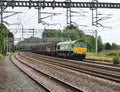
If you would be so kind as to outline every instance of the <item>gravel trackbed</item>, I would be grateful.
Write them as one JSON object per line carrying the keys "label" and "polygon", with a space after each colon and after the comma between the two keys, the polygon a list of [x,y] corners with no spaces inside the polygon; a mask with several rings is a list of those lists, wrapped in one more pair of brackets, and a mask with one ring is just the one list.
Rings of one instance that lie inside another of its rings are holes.
{"label": "gravel trackbed", "polygon": [[11,61],[10,62],[9,56],[5,56],[1,62],[0,60],[0,92],[47,92],[44,88],[39,85],[31,79],[15,66],[14,65]]}

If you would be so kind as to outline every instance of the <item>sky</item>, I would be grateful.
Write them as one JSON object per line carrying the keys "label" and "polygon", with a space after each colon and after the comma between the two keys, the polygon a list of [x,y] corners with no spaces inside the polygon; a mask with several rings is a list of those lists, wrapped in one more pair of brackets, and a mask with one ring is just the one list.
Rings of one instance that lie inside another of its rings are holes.
{"label": "sky", "polygon": [[[107,17],[108,15],[109,19],[108,19],[98,22],[107,28],[100,27],[96,27],[98,28],[92,26],[92,11],[88,8],[89,9],[80,8],[72,9],[72,11],[78,12],[76,13],[72,13],[73,17],[71,18],[72,20],[72,22],[74,22],[79,25],[79,29],[83,29],[85,32],[90,33],[94,30],[97,29],[98,31],[98,36],[101,36],[103,43],[109,42],[110,43],[116,43],[120,45],[120,25],[120,9],[98,9],[98,17],[100,18]],[[10,29],[14,29],[18,28],[21,29],[22,27],[28,29],[40,29],[38,34],[38,32],[37,32],[36,36],[40,36],[43,31],[44,28],[55,29],[64,29],[62,28],[66,27],[66,9],[60,8],[51,9],[53,8],[47,8],[40,10],[43,12],[45,12],[60,13],[58,14],[54,16],[54,15],[48,18],[41,20],[49,24],[58,24],[56,25],[43,25],[42,23],[38,23],[38,10],[34,8],[28,9],[30,8],[17,8],[11,9],[13,8],[9,7],[4,11],[9,11],[22,12],[20,13],[5,19],[3,20],[11,24],[15,24],[16,23],[20,25],[5,25]],[[11,31],[15,34],[15,38],[21,40],[20,38],[22,37],[21,34],[21,30],[16,30],[18,31],[12,30]],[[98,0],[98,2],[109,2],[120,3],[120,0]],[[90,2],[93,0],[73,0],[71,1],[86,2]],[[41,16],[42,18],[51,15],[49,14],[42,14]],[[11,14],[12,13],[4,13],[3,16],[4,17]],[[66,1],[64,0],[55,0],[58,1]],[[28,38],[28,35],[24,34],[24,38],[26,35]],[[52,0],[45,0],[48,1],[54,1]],[[86,26],[81,26],[81,25],[85,25]],[[18,1],[20,0],[15,0]],[[24,1],[26,0],[21,0]]]}

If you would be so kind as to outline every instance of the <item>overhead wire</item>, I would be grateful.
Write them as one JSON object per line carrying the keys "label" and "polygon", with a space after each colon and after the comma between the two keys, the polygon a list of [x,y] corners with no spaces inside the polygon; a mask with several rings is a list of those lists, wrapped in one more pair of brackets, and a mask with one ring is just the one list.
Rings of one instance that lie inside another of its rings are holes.
{"label": "overhead wire", "polygon": [[[92,15],[90,15],[84,18],[80,19],[81,22],[83,22],[90,18]],[[33,16],[31,17],[24,22],[25,24],[30,21]],[[23,18],[27,15],[26,14],[25,12],[21,19],[25,19]],[[80,21],[78,19],[74,21]],[[105,11],[107,11],[106,9]],[[106,21],[108,21],[107,19]],[[27,10],[27,12],[28,12],[28,11]]]}
{"label": "overhead wire", "polygon": [[29,22],[30,22],[33,17],[38,13],[36,12],[24,22],[24,25]]}

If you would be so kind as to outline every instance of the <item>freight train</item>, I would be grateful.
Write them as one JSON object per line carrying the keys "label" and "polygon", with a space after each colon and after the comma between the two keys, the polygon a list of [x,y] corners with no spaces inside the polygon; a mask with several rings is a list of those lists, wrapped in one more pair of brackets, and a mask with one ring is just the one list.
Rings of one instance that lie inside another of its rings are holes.
{"label": "freight train", "polygon": [[68,41],[56,43],[49,44],[47,43],[42,44],[38,46],[35,46],[31,47],[31,51],[35,53],[48,55],[53,56],[61,57],[75,59],[79,59],[80,60],[85,59],[87,49],[87,45],[84,43],[80,41],[82,40],[75,40],[73,41]]}

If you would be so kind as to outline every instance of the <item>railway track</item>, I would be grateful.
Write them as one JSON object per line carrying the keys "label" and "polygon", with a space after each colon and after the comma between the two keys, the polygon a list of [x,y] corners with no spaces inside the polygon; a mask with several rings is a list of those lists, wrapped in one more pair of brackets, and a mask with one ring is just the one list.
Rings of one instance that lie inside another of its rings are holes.
{"label": "railway track", "polygon": [[23,53],[22,57],[23,56],[27,58],[32,57],[31,59],[33,59],[33,58],[37,60],[41,60],[50,64],[54,65],[68,69],[80,72],[85,73],[99,77],[113,81],[120,83],[120,68],[119,66],[115,66],[107,64],[92,62],[87,61],[89,62],[82,62],[78,61],[80,62],[77,61],[64,59],[51,57],[47,56],[44,56],[40,57],[40,55],[38,55],[31,53]]}
{"label": "railway track", "polygon": [[[67,82],[56,77],[52,75],[47,72],[43,72],[45,71],[43,70],[38,67],[38,63],[39,64],[41,63],[35,62],[33,61],[37,61],[36,60],[26,57],[24,57],[25,53],[20,55],[20,53],[17,53],[13,55],[12,54],[11,59],[17,67],[18,67],[25,73],[34,80],[41,85],[47,90],[49,91],[47,92],[83,92],[84,90]],[[47,79],[47,84],[46,82]]]}

